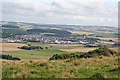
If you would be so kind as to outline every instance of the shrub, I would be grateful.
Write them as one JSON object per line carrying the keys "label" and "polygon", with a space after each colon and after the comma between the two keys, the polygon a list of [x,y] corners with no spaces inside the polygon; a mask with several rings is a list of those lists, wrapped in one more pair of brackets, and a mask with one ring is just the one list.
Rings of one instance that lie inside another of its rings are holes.
{"label": "shrub", "polygon": [[37,46],[21,46],[23,47],[19,47],[19,48],[27,50],[32,50],[39,49],[43,49],[43,47]]}
{"label": "shrub", "polygon": [[119,72],[120,71],[120,67],[116,68],[115,68],[111,70],[108,71],[110,72],[114,72],[115,71]]}
{"label": "shrub", "polygon": [[118,53],[114,51],[109,49],[106,47],[101,47],[97,49],[96,50],[90,51],[86,53],[81,55],[80,58],[90,58],[94,57],[105,56],[116,55]]}
{"label": "shrub", "polygon": [[103,47],[99,48],[95,50],[84,53],[78,53],[64,54],[58,54],[60,55],[56,54],[54,55],[49,59],[52,60],[65,59],[78,58],[90,58],[97,57],[104,56],[117,55],[117,52],[114,51],[109,49],[106,47]]}
{"label": "shrub", "polygon": [[10,60],[20,60],[22,59],[15,57],[10,56],[12,55],[6,55],[2,54],[1,53],[0,58]]}
{"label": "shrub", "polygon": [[92,77],[89,78],[92,80],[105,80],[105,78],[99,73],[94,74]]}
{"label": "shrub", "polygon": [[54,60],[63,59],[75,58],[79,58],[80,56],[80,52],[79,54],[77,53],[73,53],[69,54],[59,54],[61,55],[56,54],[51,57],[50,60]]}

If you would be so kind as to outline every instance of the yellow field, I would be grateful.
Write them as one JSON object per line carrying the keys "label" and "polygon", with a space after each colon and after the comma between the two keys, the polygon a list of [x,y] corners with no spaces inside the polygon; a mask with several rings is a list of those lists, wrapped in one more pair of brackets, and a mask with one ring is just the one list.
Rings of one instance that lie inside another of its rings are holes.
{"label": "yellow field", "polygon": [[[81,48],[77,49],[61,49],[62,51],[69,52],[86,52],[91,51],[97,49],[95,48]],[[118,48],[109,48],[117,52],[119,51]]]}
{"label": "yellow field", "polygon": [[50,46],[82,46],[82,44],[50,44]]}
{"label": "yellow field", "polygon": [[71,33],[76,34],[94,34],[90,32],[79,31],[71,31]]}
{"label": "yellow field", "polygon": [[88,52],[88,51],[96,49],[97,48],[81,48],[77,49],[61,49],[62,51],[71,52]]}
{"label": "yellow field", "polygon": [[102,40],[112,40],[118,42],[118,38],[99,38]]}
{"label": "yellow field", "polygon": [[25,46],[25,44],[15,43],[0,43],[0,48],[2,48],[2,51],[8,51],[21,50],[17,48],[19,47],[24,46]]}
{"label": "yellow field", "polygon": [[[9,51],[20,50],[22,50],[17,47],[25,46],[27,44],[13,43],[0,43],[0,47],[2,50],[3,51]],[[60,49],[61,51],[70,52],[87,52],[95,49],[97,48],[74,48],[72,49]],[[59,46],[63,47],[67,47],[72,46],[70,47],[75,46],[83,46],[80,44],[49,44],[50,46],[57,47],[61,47]],[[111,49],[118,52],[118,48],[109,48]]]}

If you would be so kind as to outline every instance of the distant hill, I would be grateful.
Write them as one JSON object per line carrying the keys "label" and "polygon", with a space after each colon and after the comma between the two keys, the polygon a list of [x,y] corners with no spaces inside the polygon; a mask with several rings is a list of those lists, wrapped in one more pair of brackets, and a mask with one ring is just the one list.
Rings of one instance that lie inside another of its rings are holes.
{"label": "distant hill", "polygon": [[29,22],[31,23],[27,22],[10,22],[4,21],[0,21],[0,23],[4,25],[4,24],[17,25],[31,25],[37,27],[48,27],[52,28],[50,27],[55,28],[82,28],[80,29],[86,28],[91,29],[89,28],[93,29],[93,28],[97,29],[95,28],[104,29],[102,28],[107,29],[105,28],[110,29],[112,28],[113,30],[113,28],[116,29],[118,29],[116,27],[108,26],[98,26],[94,25],[92,26],[78,25],[62,24],[43,24],[37,23],[33,23]]}
{"label": "distant hill", "polygon": [[[105,26],[95,26],[97,25],[91,26],[80,25],[76,25],[62,24],[42,24],[36,23],[22,22],[14,22],[0,21],[0,24],[2,24],[2,27],[7,28],[18,28],[22,26],[27,26],[27,29],[36,29],[37,27],[37,29],[41,28],[41,29],[45,28],[50,29],[55,28],[59,28],[59,29],[71,32],[72,31],[76,31],[89,32],[97,34],[92,36],[101,37],[102,33],[105,33],[105,35],[103,36],[108,37],[110,36],[110,38],[112,34],[113,37],[116,37],[120,34],[117,34],[118,30],[118,28],[117,27]],[[29,30],[31,31],[27,31],[30,32],[35,30]],[[51,32],[53,31],[48,31]]]}
{"label": "distant hill", "polygon": [[71,33],[67,31],[63,30],[51,29],[30,29],[26,31],[28,32],[26,33],[32,33],[30,34],[35,33],[37,34],[38,32],[38,34],[43,33],[55,33],[51,35],[58,36],[69,36]]}
{"label": "distant hill", "polygon": [[18,26],[12,25],[8,25],[4,24],[6,25],[2,25],[2,27],[9,28],[20,28]]}

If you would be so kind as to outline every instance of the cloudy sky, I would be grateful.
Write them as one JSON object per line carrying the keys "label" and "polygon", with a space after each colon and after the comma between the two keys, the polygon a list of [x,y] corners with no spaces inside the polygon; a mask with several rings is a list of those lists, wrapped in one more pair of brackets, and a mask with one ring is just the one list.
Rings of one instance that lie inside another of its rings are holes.
{"label": "cloudy sky", "polygon": [[118,0],[2,0],[2,20],[5,21],[16,21],[29,22],[33,22],[43,24],[70,24],[87,25],[93,25],[106,26],[110,26],[117,27],[118,25],[117,26],[118,20],[117,22],[118,12]]}

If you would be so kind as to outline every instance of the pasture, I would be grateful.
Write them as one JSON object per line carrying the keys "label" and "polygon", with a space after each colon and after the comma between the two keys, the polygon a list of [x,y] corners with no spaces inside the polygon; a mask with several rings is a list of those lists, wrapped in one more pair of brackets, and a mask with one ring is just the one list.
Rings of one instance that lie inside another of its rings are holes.
{"label": "pasture", "polygon": [[23,60],[47,60],[54,54],[58,54],[65,53],[63,51],[55,50],[48,49],[46,50],[25,50],[11,51],[3,52],[3,54],[8,54],[19,58]]}
{"label": "pasture", "polygon": [[[78,44],[71,44],[73,45],[69,44],[64,45],[60,44],[48,44],[34,43],[26,43],[22,44],[18,43],[4,43],[4,47],[2,48],[6,49],[2,51],[3,54],[7,54],[11,55],[15,57],[17,57],[23,60],[48,60],[52,55],[57,54],[69,53],[70,52],[66,52],[59,49],[66,49],[79,48],[84,47],[82,45]],[[44,49],[42,50],[25,50],[19,49],[16,47],[24,46],[25,45],[29,45],[27,44],[42,46]],[[48,49],[45,49],[46,48],[44,47],[48,47]],[[11,45],[13,46],[10,46]]]}
{"label": "pasture", "polygon": [[[17,57],[23,60],[48,60],[52,55],[57,54],[62,54],[66,53],[70,54],[68,53],[83,52],[87,52],[95,49],[97,48],[92,48],[84,47],[83,45],[79,44],[50,44],[34,43],[1,43],[3,44],[2,47],[3,48],[2,53],[4,54],[8,54],[12,56]],[[23,46],[28,45],[28,44],[40,46],[44,48],[43,50],[25,50],[19,49],[17,48]],[[110,48],[113,50],[118,51],[118,48]],[[48,47],[48,49],[45,49],[45,47]]]}

